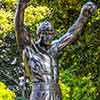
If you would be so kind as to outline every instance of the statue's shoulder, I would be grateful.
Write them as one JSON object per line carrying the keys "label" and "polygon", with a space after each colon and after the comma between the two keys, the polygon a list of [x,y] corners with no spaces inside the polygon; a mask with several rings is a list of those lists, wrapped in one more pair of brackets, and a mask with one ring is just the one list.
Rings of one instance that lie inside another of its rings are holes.
{"label": "statue's shoulder", "polygon": [[55,57],[58,55],[58,40],[54,40],[51,44],[51,46],[48,50],[48,53]]}

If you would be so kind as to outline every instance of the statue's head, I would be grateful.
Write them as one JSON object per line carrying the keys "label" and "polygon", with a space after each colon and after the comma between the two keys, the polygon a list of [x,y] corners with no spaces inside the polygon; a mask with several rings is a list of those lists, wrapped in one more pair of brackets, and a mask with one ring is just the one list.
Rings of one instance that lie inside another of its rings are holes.
{"label": "statue's head", "polygon": [[40,24],[37,29],[37,34],[39,38],[40,39],[41,39],[43,43],[48,44],[50,44],[55,33],[54,29],[51,23],[47,21],[45,21],[41,23]]}
{"label": "statue's head", "polygon": [[92,2],[88,2],[84,5],[83,6],[81,12],[82,15],[86,17],[89,17],[95,14],[96,12],[96,8],[97,8],[95,4]]}

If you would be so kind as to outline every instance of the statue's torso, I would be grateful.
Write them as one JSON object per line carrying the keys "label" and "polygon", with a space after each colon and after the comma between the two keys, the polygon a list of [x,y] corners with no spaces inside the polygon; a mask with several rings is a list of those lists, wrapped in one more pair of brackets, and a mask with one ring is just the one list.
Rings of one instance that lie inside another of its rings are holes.
{"label": "statue's torso", "polygon": [[37,53],[33,54],[33,55],[32,59],[31,57],[32,61],[30,61],[31,66],[33,66],[32,69],[33,67],[32,71],[33,69],[33,78],[34,80],[32,81],[37,81],[42,80],[40,81],[47,82],[56,81],[57,83],[58,70],[57,72],[58,68],[56,67],[58,67],[54,58],[48,54],[44,54],[40,53],[42,54],[35,54]]}
{"label": "statue's torso", "polygon": [[[27,51],[30,53],[26,56],[29,56],[28,61],[28,66],[31,68],[32,72],[33,89],[32,90],[31,99],[29,100],[61,100],[61,94],[60,89],[58,83],[58,68],[56,60],[54,55],[53,55],[54,53],[51,48],[50,50],[49,50],[45,53],[39,51],[38,54],[36,51],[35,53],[33,49],[28,47],[26,51]],[[40,94],[40,96],[37,95]],[[41,99],[44,98],[46,99]]]}

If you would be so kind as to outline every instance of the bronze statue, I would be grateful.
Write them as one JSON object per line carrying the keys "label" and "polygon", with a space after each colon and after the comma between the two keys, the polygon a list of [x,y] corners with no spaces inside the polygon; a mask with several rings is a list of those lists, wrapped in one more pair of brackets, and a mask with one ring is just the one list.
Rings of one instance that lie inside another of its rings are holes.
{"label": "bronze statue", "polygon": [[25,66],[26,71],[29,77],[32,81],[33,86],[30,98],[30,100],[62,100],[62,98],[60,88],[58,83],[59,77],[59,69],[57,61],[57,57],[60,51],[67,46],[73,42],[79,35],[85,23],[87,22],[88,18],[89,17],[93,15],[96,11],[96,7],[94,3],[90,2],[88,2],[83,6],[79,16],[77,20],[68,30],[63,36],[56,40],[52,42],[52,38],[55,33],[54,29],[50,22],[46,21],[45,21],[42,23],[40,25],[37,29],[38,39],[38,41],[34,42],[32,39],[31,35],[26,29],[24,26],[24,11],[26,7],[29,0],[19,0],[16,12],[15,23],[15,30],[17,38],[17,41],[22,50],[22,56]]}

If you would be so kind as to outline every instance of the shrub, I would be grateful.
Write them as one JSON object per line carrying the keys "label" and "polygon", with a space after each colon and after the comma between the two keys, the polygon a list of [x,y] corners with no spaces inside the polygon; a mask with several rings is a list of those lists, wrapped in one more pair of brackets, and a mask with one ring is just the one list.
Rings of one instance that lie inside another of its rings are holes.
{"label": "shrub", "polygon": [[68,99],[73,100],[95,100],[96,98],[96,94],[97,96],[96,92],[96,88],[91,80],[91,74],[90,74],[86,76],[82,76],[84,77],[79,78],[74,75],[72,75],[72,74],[67,71],[69,70],[65,70],[61,75],[60,73],[60,78],[61,78],[60,82],[59,82],[61,87],[63,100],[70,100]]}
{"label": "shrub", "polygon": [[15,100],[16,95],[15,94],[15,93],[8,89],[6,85],[4,83],[0,82],[0,100]]}
{"label": "shrub", "polygon": [[12,14],[11,10],[7,11],[3,9],[0,9],[0,34],[4,34],[5,33],[13,30],[14,28],[14,24],[12,23],[13,21],[13,12]]}

